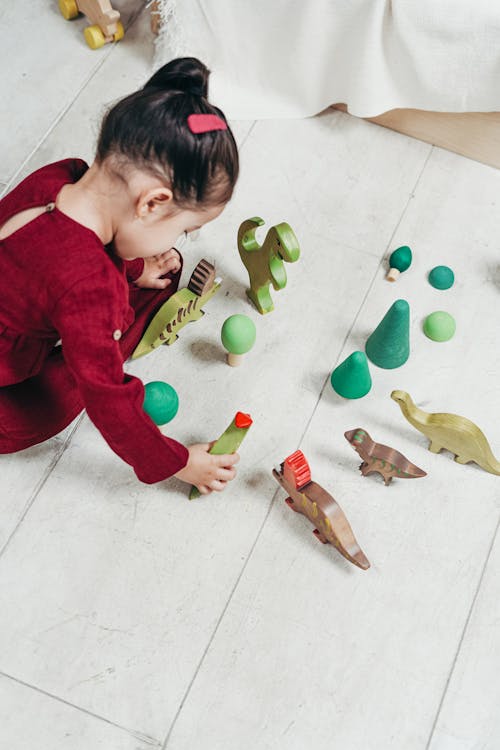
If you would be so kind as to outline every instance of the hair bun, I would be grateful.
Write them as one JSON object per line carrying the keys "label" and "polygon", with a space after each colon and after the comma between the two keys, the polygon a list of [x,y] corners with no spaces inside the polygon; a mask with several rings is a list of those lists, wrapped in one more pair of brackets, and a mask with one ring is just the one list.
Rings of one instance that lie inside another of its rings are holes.
{"label": "hair bun", "polygon": [[208,80],[210,73],[209,69],[197,58],[189,57],[173,59],[157,71],[148,81],[145,85],[143,89],[153,88],[157,88],[169,91],[178,91],[195,96],[207,98],[208,93]]}

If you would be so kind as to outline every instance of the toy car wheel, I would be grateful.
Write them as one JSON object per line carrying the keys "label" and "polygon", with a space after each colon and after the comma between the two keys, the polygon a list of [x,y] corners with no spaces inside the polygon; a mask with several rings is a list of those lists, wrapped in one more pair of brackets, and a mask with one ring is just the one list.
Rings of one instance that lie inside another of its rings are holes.
{"label": "toy car wheel", "polygon": [[90,48],[94,50],[104,46],[105,42],[105,38],[103,33],[101,29],[98,25],[92,25],[85,28],[84,33],[85,40],[87,44]]}
{"label": "toy car wheel", "polygon": [[59,8],[61,13],[66,20],[70,20],[77,17],[79,14],[78,6],[75,0],[59,0]]}
{"label": "toy car wheel", "polygon": [[117,30],[115,34],[113,36],[114,41],[116,42],[121,40],[124,36],[125,31],[123,25],[121,21],[117,21]]}

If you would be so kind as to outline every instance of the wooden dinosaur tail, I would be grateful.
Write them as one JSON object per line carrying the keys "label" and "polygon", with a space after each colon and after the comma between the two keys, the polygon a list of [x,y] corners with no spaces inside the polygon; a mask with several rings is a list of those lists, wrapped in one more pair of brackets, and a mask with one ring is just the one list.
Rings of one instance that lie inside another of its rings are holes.
{"label": "wooden dinosaur tail", "polygon": [[500,463],[495,457],[490,450],[490,455],[482,467],[487,471],[493,474],[500,476]]}

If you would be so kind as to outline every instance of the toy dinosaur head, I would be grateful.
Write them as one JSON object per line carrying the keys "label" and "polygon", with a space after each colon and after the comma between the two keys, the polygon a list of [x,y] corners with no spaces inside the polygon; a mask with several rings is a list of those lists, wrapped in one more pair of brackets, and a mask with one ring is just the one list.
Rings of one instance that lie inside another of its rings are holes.
{"label": "toy dinosaur head", "polygon": [[408,393],[404,391],[398,390],[393,390],[390,397],[400,405],[402,404],[407,405],[413,403]]}
{"label": "toy dinosaur head", "polygon": [[273,249],[284,262],[296,262],[300,255],[300,247],[296,236],[288,223],[283,222],[269,229],[270,240],[272,243]]}
{"label": "toy dinosaur head", "polygon": [[368,440],[371,440],[367,432],[361,428],[357,428],[352,430],[351,430],[344,433],[344,436],[346,439],[355,449],[362,444]]}

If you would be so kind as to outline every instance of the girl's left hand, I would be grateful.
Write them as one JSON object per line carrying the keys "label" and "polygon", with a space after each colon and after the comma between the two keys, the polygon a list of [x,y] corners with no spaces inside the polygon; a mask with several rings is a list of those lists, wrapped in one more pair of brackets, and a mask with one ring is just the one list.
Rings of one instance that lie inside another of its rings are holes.
{"label": "girl's left hand", "polygon": [[144,258],[144,267],[142,275],[134,281],[135,285],[143,288],[164,289],[171,284],[171,279],[165,278],[161,278],[166,274],[173,272],[177,272],[181,267],[181,261],[180,256],[175,247],[171,249],[155,256]]}

